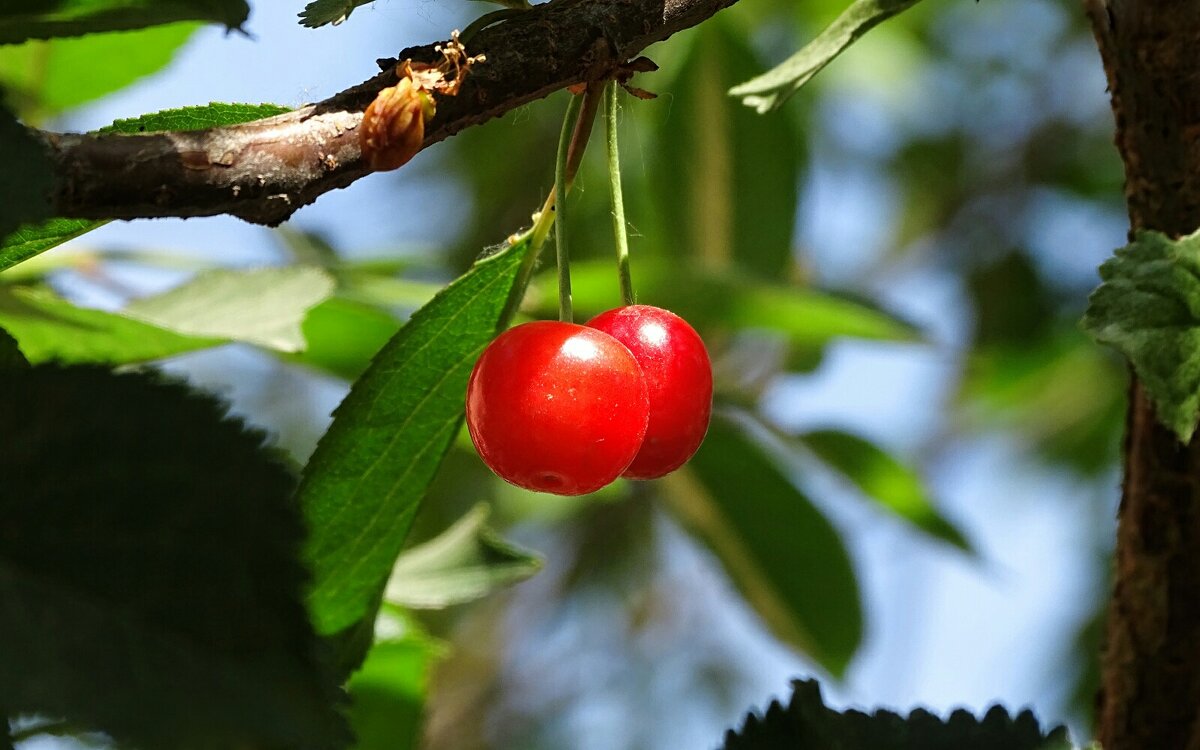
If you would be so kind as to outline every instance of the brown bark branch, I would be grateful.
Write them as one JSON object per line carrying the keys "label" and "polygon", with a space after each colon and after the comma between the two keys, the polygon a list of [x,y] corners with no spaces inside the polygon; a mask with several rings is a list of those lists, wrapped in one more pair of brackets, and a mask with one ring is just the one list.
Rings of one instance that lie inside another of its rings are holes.
{"label": "brown bark branch", "polygon": [[[1200,750],[1200,506],[1200,439],[1185,446],[1156,419],[1152,405],[1135,378],[1130,389],[1124,456],[1124,478],[1119,518],[1114,589],[1109,608],[1098,710],[1098,737],[1105,750]],[[1200,228],[1200,32],[1200,4],[1189,0],[1085,0],[1107,73],[1116,123],[1116,143],[1124,161],[1131,230],[1155,229],[1176,237]]]}
{"label": "brown bark branch", "polygon": [[[56,188],[52,197],[54,215],[81,218],[185,217],[230,214],[255,223],[276,225],[327,191],[347,186],[370,171],[361,157],[357,131],[363,112],[379,90],[396,82],[391,64],[385,72],[323,101],[283,115],[242,125],[187,132],[137,135],[44,134],[56,161]],[[566,86],[603,77],[650,45],[701,22],[737,0],[553,0],[478,33],[467,43],[470,54],[486,54],[487,62],[473,67],[457,97],[439,97],[436,117],[427,125],[423,148]],[[439,59],[431,44],[402,51],[399,58],[433,62]]]}

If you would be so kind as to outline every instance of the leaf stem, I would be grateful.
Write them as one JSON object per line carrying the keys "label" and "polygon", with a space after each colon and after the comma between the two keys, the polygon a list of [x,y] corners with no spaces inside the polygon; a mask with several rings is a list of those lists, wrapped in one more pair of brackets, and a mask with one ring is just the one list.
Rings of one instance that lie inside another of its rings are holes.
{"label": "leaf stem", "polygon": [[606,129],[608,153],[608,169],[610,181],[613,220],[619,282],[623,304],[633,305],[635,300],[630,271],[628,239],[622,192],[618,143],[617,113],[619,88],[615,81],[608,84],[608,94],[606,104]]}

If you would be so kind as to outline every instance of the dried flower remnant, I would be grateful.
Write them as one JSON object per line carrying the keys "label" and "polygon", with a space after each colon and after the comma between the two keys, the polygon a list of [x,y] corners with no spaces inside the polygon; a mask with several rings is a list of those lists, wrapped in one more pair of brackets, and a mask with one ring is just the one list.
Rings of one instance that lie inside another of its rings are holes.
{"label": "dried flower remnant", "polygon": [[469,56],[454,30],[448,43],[434,48],[444,56],[442,62],[433,65],[405,60],[396,66],[398,84],[381,90],[365,111],[360,133],[360,143],[363,156],[374,171],[385,171],[395,169],[408,162],[420,149],[424,139],[424,126],[436,113],[434,94],[456,96],[471,66],[485,60],[484,55]]}

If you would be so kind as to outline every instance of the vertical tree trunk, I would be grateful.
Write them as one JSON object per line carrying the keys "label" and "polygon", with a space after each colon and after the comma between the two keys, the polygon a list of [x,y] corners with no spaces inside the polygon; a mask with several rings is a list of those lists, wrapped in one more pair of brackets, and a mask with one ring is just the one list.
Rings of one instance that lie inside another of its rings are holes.
{"label": "vertical tree trunk", "polygon": [[[1200,438],[1185,446],[1155,419],[1152,405],[1136,381],[1131,384],[1124,451],[1124,481],[1119,517],[1114,591],[1109,608],[1098,710],[1098,736],[1105,750],[1200,750],[1200,508]],[[1132,229],[1155,229],[1175,237],[1200,228],[1200,0],[1085,0],[1107,73],[1116,123],[1116,142],[1125,165],[1127,200]]]}

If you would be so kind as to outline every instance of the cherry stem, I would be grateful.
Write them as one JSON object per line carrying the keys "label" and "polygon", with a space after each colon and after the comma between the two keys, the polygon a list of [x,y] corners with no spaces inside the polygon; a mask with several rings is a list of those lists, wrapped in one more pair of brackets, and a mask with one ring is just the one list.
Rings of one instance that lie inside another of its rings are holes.
{"label": "cherry stem", "polygon": [[580,97],[573,97],[569,105],[560,136],[555,166],[555,205],[553,209],[555,214],[555,239],[559,294],[559,319],[564,322],[573,322],[572,297],[566,224],[567,163],[570,146],[574,133],[578,126],[581,103]]}
{"label": "cherry stem", "polygon": [[625,305],[634,305],[635,299],[630,271],[628,238],[622,191],[618,145],[618,130],[617,119],[619,87],[616,82],[612,82],[607,86],[608,94],[606,104],[606,129],[608,153],[608,168],[611,190],[612,212],[616,250],[618,275],[622,299]]}

